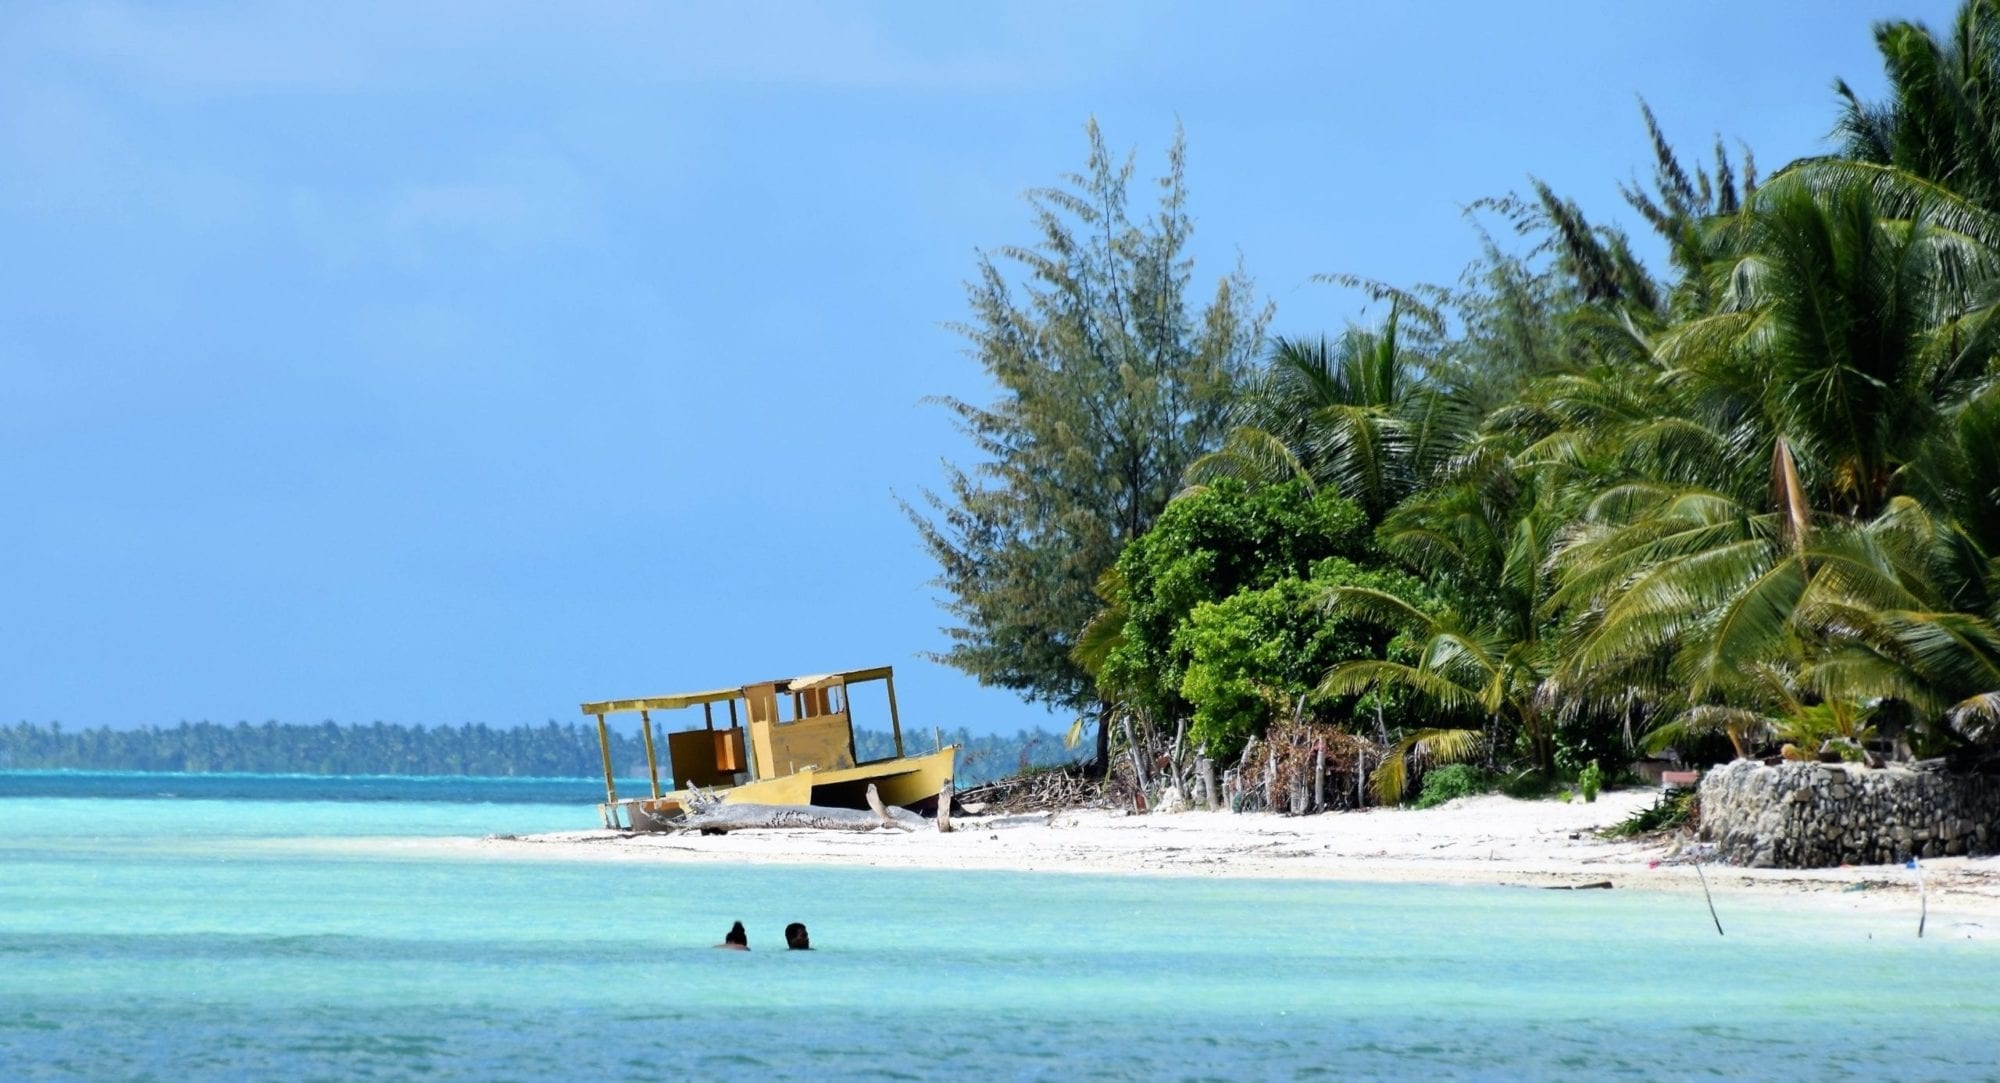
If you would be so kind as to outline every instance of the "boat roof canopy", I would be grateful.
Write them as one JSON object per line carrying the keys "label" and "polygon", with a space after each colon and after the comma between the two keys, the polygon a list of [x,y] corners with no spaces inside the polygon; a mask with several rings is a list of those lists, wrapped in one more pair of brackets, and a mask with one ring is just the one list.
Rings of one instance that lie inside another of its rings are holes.
{"label": "boat roof canopy", "polygon": [[871,668],[794,677],[787,681],[777,682],[789,691],[799,692],[808,691],[821,687],[886,678],[892,673],[891,667],[884,666]]}
{"label": "boat roof canopy", "polygon": [[[741,697],[745,694],[740,687],[649,697],[582,703],[582,714],[597,715],[653,710],[669,710],[727,701]],[[892,676],[892,666],[880,666],[860,669],[802,676],[773,682],[786,691],[802,692],[825,686],[883,679]]]}
{"label": "boat roof canopy", "polygon": [[651,710],[679,709],[704,704],[728,701],[742,696],[741,688],[728,688],[661,696],[583,703],[582,714],[592,715]]}

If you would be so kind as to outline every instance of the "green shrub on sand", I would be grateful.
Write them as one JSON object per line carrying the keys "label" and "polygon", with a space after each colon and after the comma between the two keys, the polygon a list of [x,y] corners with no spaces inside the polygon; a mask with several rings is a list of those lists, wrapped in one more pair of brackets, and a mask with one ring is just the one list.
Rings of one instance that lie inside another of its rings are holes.
{"label": "green shrub on sand", "polygon": [[1453,764],[1436,768],[1425,773],[1415,807],[1421,809],[1433,807],[1461,797],[1488,792],[1492,787],[1492,781],[1488,775],[1476,766],[1465,764]]}

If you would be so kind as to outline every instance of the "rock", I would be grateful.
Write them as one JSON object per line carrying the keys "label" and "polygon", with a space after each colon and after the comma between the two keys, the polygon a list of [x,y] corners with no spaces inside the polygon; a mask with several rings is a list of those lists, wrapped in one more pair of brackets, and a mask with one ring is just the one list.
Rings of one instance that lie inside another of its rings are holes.
{"label": "rock", "polygon": [[1846,763],[1739,761],[1708,771],[1700,781],[1701,839],[1713,843],[1721,860],[1758,866],[1823,867],[1843,863],[1892,862],[1912,853],[1929,855],[1990,853],[2000,842],[2000,786],[1983,777],[1950,774],[1942,761],[1878,768]]}

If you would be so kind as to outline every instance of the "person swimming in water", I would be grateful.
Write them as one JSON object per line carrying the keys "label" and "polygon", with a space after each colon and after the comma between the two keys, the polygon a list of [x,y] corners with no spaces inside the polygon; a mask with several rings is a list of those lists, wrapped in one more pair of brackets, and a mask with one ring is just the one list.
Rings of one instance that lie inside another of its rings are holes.
{"label": "person swimming in water", "polygon": [[788,950],[811,950],[807,928],[803,923],[793,922],[786,927],[784,932]]}
{"label": "person swimming in water", "polygon": [[719,949],[748,951],[747,935],[742,922],[739,920],[734,922],[725,937],[723,942],[714,946]]}

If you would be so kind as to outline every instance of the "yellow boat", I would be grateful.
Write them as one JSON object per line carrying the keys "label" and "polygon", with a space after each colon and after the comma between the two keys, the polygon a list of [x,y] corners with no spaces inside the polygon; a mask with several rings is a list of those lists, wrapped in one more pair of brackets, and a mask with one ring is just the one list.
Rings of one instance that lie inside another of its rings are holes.
{"label": "yellow boat", "polygon": [[[666,830],[686,811],[685,798],[693,787],[716,794],[725,803],[866,807],[866,789],[872,782],[885,804],[930,811],[954,770],[957,745],[941,746],[930,754],[905,755],[891,667],[883,666],[665,696],[583,703],[582,713],[596,717],[603,761],[606,801],[598,806],[604,827],[616,830]],[[857,760],[848,695],[850,686],[877,681],[884,682],[896,756],[862,763]],[[650,797],[618,798],[606,716],[638,713],[650,779]],[[673,788],[663,792],[652,712],[701,708],[703,725],[666,733],[667,766]],[[727,705],[727,726],[716,728],[716,705]]]}

